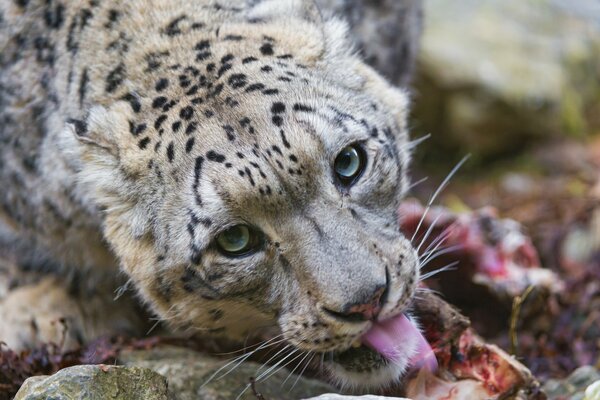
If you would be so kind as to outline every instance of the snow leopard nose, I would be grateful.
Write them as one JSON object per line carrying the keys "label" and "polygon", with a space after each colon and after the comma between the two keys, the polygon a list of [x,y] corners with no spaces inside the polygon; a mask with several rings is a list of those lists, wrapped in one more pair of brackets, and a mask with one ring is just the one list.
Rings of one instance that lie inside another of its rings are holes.
{"label": "snow leopard nose", "polygon": [[387,291],[387,285],[379,285],[365,297],[362,301],[345,304],[340,311],[335,311],[327,308],[323,309],[329,314],[338,319],[348,322],[362,322],[375,319],[379,314],[383,306],[385,299],[385,295]]}

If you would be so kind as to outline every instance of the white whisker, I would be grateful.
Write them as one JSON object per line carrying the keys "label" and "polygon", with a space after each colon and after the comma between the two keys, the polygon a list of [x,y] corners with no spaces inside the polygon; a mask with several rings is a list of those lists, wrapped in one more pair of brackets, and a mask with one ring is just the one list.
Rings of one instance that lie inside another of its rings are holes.
{"label": "white whisker", "polygon": [[217,379],[221,379],[222,378],[237,368],[241,363],[245,361],[251,356],[255,353],[263,348],[269,347],[280,343],[286,339],[282,339],[278,341],[271,343],[274,339],[270,339],[261,345],[261,346],[247,354],[244,354],[240,356],[235,358],[227,363],[221,367],[210,376],[207,381],[203,383],[201,387],[203,387],[212,381],[222,370],[226,368],[232,364],[236,364],[227,371],[227,372],[219,376]]}
{"label": "white whisker", "polygon": [[464,245],[460,244],[456,245],[450,246],[440,249],[440,250],[425,257],[420,263],[420,268],[422,268],[440,256],[460,250],[464,248]]}
{"label": "white whisker", "polygon": [[[256,378],[256,381],[266,380],[279,371],[284,368],[291,362],[293,361],[293,359],[283,364],[280,368],[276,368],[281,364],[287,359],[298,352],[300,350],[296,349],[295,349],[290,352],[290,353],[277,363],[261,375]],[[269,374],[270,371],[274,371],[270,373]]]}
{"label": "white whisker", "polygon": [[293,389],[298,382],[301,377],[310,363],[314,357],[315,353],[311,352],[307,353],[307,355],[312,353],[312,357],[307,361],[305,366],[300,373],[296,379],[294,383],[290,389],[290,391],[293,390]]}
{"label": "white whisker", "polygon": [[413,242],[415,237],[420,229],[421,226],[428,212],[436,198],[447,185],[452,178],[457,172],[460,168],[470,157],[470,155],[466,155],[450,172],[442,182],[434,193],[429,200],[421,218],[414,233],[411,239],[411,243]]}
{"label": "white whisker", "polygon": [[430,133],[420,137],[408,142],[404,145],[407,150],[411,151],[430,138],[432,136]]}
{"label": "white whisker", "polygon": [[442,215],[441,212],[432,222],[429,227],[417,248],[416,249],[417,253],[419,252],[422,246],[426,241],[432,232],[435,228],[438,221]]}
{"label": "white whisker", "polygon": [[423,183],[428,180],[428,177],[425,177],[417,181],[410,184],[406,190],[408,192],[415,188],[417,186]]}
{"label": "white whisker", "polygon": [[283,387],[285,384],[294,373],[302,364],[302,363],[309,353],[301,353],[298,357],[294,359],[294,360],[301,356],[304,356],[297,364],[288,375],[281,385]]}
{"label": "white whisker", "polygon": [[458,263],[458,261],[455,261],[443,267],[425,274],[420,277],[419,280],[422,281],[426,280],[438,274],[439,273],[453,269]]}
{"label": "white whisker", "polygon": [[[291,346],[289,345],[287,345],[285,346],[272,356],[265,362],[259,368],[256,372],[257,376],[265,367],[267,367],[272,360],[276,359],[278,355],[289,349]],[[260,377],[257,377],[257,381],[259,378]]]}

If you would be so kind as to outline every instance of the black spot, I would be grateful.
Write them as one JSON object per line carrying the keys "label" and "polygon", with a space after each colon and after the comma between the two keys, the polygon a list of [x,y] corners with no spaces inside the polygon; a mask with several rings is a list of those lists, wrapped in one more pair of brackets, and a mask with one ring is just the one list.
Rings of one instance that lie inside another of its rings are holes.
{"label": "black spot", "polygon": [[273,151],[274,151],[280,155],[284,155],[283,154],[281,150],[277,145],[273,145],[272,147]]}
{"label": "black spot", "polygon": [[138,98],[138,97],[131,93],[129,93],[122,97],[122,99],[128,102],[135,113],[139,113],[141,109],[141,104]]}
{"label": "black spot", "polygon": [[281,127],[283,124],[283,119],[278,115],[276,115],[272,117],[272,121],[276,126]]}
{"label": "black spot", "polygon": [[191,85],[191,81],[189,79],[186,75],[180,75],[179,78],[179,83],[182,88],[186,88],[190,86]]}
{"label": "black spot", "polygon": [[76,40],[75,34],[75,30],[77,27],[77,18],[73,18],[68,30],[66,46],[67,46],[67,50],[73,54],[75,54],[78,50],[79,46]]}
{"label": "black spot", "polygon": [[202,104],[204,100],[200,97],[196,97],[191,100],[192,104],[196,105],[201,104]]}
{"label": "black spot", "polygon": [[278,59],[289,59],[293,58],[293,55],[291,54],[285,54],[283,55],[277,56]]}
{"label": "black spot", "polygon": [[178,35],[182,33],[181,29],[179,26],[180,23],[187,18],[187,17],[183,15],[176,18],[169,23],[165,29],[164,27],[163,33],[164,33],[169,36],[174,36]]}
{"label": "black spot", "polygon": [[231,41],[240,41],[245,37],[238,35],[236,35],[230,34],[226,36],[225,35],[224,40]]}
{"label": "black spot", "polygon": [[164,115],[164,114],[160,116],[155,120],[154,127],[157,131],[167,118],[167,115]]}
{"label": "black spot", "polygon": [[291,79],[287,77],[283,76],[282,76],[278,77],[279,82],[280,81],[287,82],[291,82]]}
{"label": "black spot", "polygon": [[225,103],[229,106],[233,108],[238,106],[239,104],[239,102],[231,97],[227,97],[225,100]]}
{"label": "black spot", "polygon": [[296,156],[292,154],[292,155],[289,156],[289,158],[292,162],[297,163],[298,161],[297,157]]}
{"label": "black spot", "polygon": [[192,137],[187,140],[185,148],[186,153],[190,153],[193,148],[195,141],[196,140]]}
{"label": "black spot", "polygon": [[217,73],[217,77],[220,77],[226,72],[232,68],[232,65],[230,64],[223,64],[219,69]]}
{"label": "black spot", "polygon": [[211,94],[212,97],[218,96],[222,91],[224,87],[225,86],[221,83],[216,86]]}
{"label": "black spot", "polygon": [[246,75],[242,74],[232,74],[229,79],[228,81],[230,86],[235,89],[240,88],[246,85],[247,84],[247,80]]}
{"label": "black spot", "polygon": [[157,108],[159,108],[163,106],[167,103],[168,99],[167,98],[163,96],[158,96],[160,97],[157,97],[153,100],[152,107],[156,109]]}
{"label": "black spot", "polygon": [[197,53],[196,57],[196,61],[199,62],[203,61],[210,57],[213,54],[209,51],[205,51]]}
{"label": "black spot", "polygon": [[272,113],[277,114],[285,112],[285,106],[283,103],[279,102],[274,102],[276,103],[273,103],[271,110]]}
{"label": "black spot", "polygon": [[86,66],[83,70],[80,80],[78,94],[79,92],[79,101],[80,107],[83,107],[83,104],[87,90],[87,86],[89,82],[88,70]]}
{"label": "black spot", "polygon": [[167,157],[169,162],[172,163],[174,158],[174,143],[172,142],[170,142],[168,146],[166,151]]}
{"label": "black spot", "polygon": [[199,86],[197,85],[193,85],[186,93],[187,96],[191,96],[197,94],[198,90],[199,90]]}
{"label": "black spot", "polygon": [[91,10],[87,9],[83,9],[81,10],[80,23],[80,28],[83,29],[87,26],[89,21],[93,16]]}
{"label": "black spot", "polygon": [[303,104],[297,103],[293,106],[294,111],[301,112],[314,112],[315,110],[311,107]]}
{"label": "black spot", "polygon": [[234,57],[232,54],[227,54],[221,58],[221,63],[223,64],[227,63],[235,58]]}
{"label": "black spot", "polygon": [[198,206],[202,206],[202,201],[200,195],[197,190],[199,186],[199,182],[201,175],[201,171],[204,160],[204,158],[200,156],[198,157],[197,157],[195,161],[194,172],[194,177],[193,190],[195,195],[196,203]]}
{"label": "black spot", "polygon": [[222,126],[225,131],[227,135],[228,140],[230,141],[234,141],[235,139],[235,132],[233,127],[229,125]]}
{"label": "black spot", "polygon": [[223,155],[217,153],[212,150],[211,150],[206,153],[206,156],[208,160],[220,163],[223,163],[226,159],[227,158]]}
{"label": "black spot", "polygon": [[188,135],[195,131],[197,128],[197,123],[195,122],[191,122],[186,128],[185,133]]}
{"label": "black spot", "polygon": [[283,130],[280,130],[280,133],[283,145],[287,148],[289,149],[291,146],[287,139]]}
{"label": "black spot", "polygon": [[206,68],[207,72],[213,72],[216,67],[217,66],[213,63],[208,63],[210,64],[207,64]]}
{"label": "black spot", "polygon": [[181,121],[175,121],[172,125],[172,131],[174,132],[178,132],[180,130],[182,123]]}
{"label": "black spot", "polygon": [[64,21],[64,16],[65,8],[63,4],[59,2],[53,10],[52,7],[53,0],[46,0],[47,6],[44,15],[44,19],[49,28],[55,29],[59,29],[62,25]]}
{"label": "black spot", "polygon": [[248,86],[245,91],[247,92],[251,92],[259,90],[263,90],[265,87],[265,85],[261,83],[255,83]]}
{"label": "black spot", "polygon": [[114,9],[110,9],[107,23],[105,25],[106,28],[110,29],[118,19],[120,15],[119,11]]}
{"label": "black spot", "polygon": [[171,101],[163,106],[163,111],[166,112],[168,111],[176,105],[178,101],[174,100],[171,100]]}
{"label": "black spot", "polygon": [[207,49],[210,48],[210,42],[207,40],[202,40],[195,45],[194,50],[198,51],[202,51]]}
{"label": "black spot", "polygon": [[158,80],[155,85],[155,90],[158,92],[160,92],[168,87],[169,83],[168,79],[164,78],[162,78]]}
{"label": "black spot", "polygon": [[262,92],[262,93],[266,95],[275,95],[279,93],[278,89],[267,89]]}
{"label": "black spot", "polygon": [[138,147],[141,149],[145,149],[148,145],[150,143],[150,139],[147,137],[145,137],[138,142]]}
{"label": "black spot", "polygon": [[266,65],[262,67],[261,66],[261,71],[266,72],[270,72],[272,71],[272,67],[271,67],[267,65]]}
{"label": "black spot", "polygon": [[260,51],[263,55],[267,56],[275,54],[274,53],[273,47],[271,43],[265,43],[260,47]]}
{"label": "black spot", "polygon": [[189,120],[193,117],[194,111],[192,107],[191,106],[187,106],[183,108],[182,108],[180,112],[180,117],[185,120]]}
{"label": "black spot", "polygon": [[125,77],[125,65],[121,62],[117,67],[110,72],[106,79],[106,92],[111,93],[119,87],[123,81]]}
{"label": "black spot", "polygon": [[134,136],[138,136],[142,133],[147,129],[147,124],[143,123],[138,125],[137,126],[133,132]]}
{"label": "black spot", "polygon": [[242,62],[243,64],[247,64],[253,62],[258,61],[259,60],[255,57],[250,56],[243,59]]}

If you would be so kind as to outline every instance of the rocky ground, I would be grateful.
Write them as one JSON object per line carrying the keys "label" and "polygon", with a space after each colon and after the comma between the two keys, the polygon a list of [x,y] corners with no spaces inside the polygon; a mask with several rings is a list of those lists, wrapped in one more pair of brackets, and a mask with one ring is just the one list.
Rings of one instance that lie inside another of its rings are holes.
{"label": "rocky ground", "polygon": [[[435,203],[443,207],[430,212],[422,232],[432,227],[427,249],[435,238],[449,232],[443,246],[457,245],[428,265],[430,272],[459,260],[455,269],[434,275],[426,282],[470,318],[472,327],[486,346],[496,345],[528,368],[537,380],[519,381],[520,388],[540,382],[539,392],[505,391],[488,398],[542,398],[542,391],[551,399],[600,400],[600,356],[600,7],[596,1],[540,0],[532,3],[518,0],[458,1],[426,0],[424,4],[426,15],[423,39],[414,84],[415,107],[412,131],[415,138],[431,132],[432,138],[418,146],[413,171],[414,181],[429,177],[413,189],[413,196],[425,205],[447,172],[467,153],[473,154]],[[319,380],[315,370],[279,371],[266,380],[250,383],[264,371],[259,360],[245,362],[223,378],[206,381],[227,362],[228,356],[218,356],[213,344],[195,340],[156,337],[148,338],[104,338],[83,349],[66,353],[53,343],[32,352],[16,354],[0,346],[0,399],[11,398],[25,380],[17,399],[197,399],[257,399],[262,400],[311,398],[334,399],[335,388]],[[415,55],[418,47],[393,40],[420,33],[418,0],[388,1],[318,0],[323,6],[348,16],[363,54],[395,83],[406,84],[412,64],[402,61]],[[476,398],[469,390],[489,378],[482,375],[490,371],[469,361],[480,360],[481,346],[474,352],[454,351],[471,338],[463,329],[448,354],[441,345],[434,349],[442,365],[442,383],[430,377],[410,380],[410,398],[436,398],[432,390],[450,382],[450,399]],[[407,390],[387,391],[386,396],[404,396]]]}

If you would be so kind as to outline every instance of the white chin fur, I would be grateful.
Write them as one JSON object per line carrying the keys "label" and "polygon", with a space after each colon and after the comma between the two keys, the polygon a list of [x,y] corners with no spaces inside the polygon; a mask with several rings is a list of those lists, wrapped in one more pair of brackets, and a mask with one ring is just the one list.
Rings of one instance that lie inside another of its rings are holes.
{"label": "white chin fur", "polygon": [[343,390],[378,389],[383,389],[399,381],[407,370],[408,362],[400,363],[390,363],[388,365],[372,372],[362,373],[345,370],[341,365],[333,363],[327,365],[327,369],[330,374],[334,384]]}

